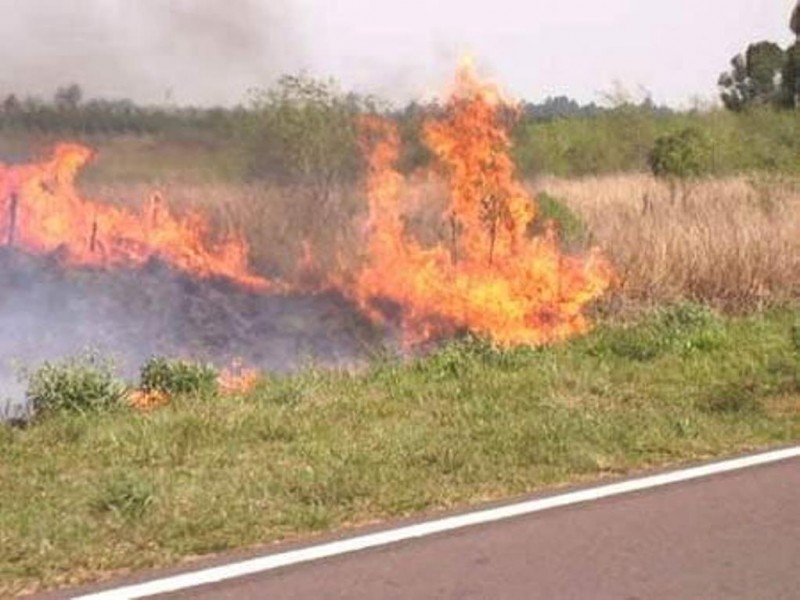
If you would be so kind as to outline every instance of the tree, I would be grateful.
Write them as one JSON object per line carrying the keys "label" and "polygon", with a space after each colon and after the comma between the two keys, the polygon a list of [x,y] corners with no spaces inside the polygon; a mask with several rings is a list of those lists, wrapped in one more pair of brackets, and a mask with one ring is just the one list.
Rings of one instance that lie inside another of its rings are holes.
{"label": "tree", "polygon": [[782,102],[785,98],[782,82],[787,55],[779,45],[768,41],[762,41],[749,46],[744,55],[740,54],[731,59],[731,71],[723,73],[718,80],[722,101],[729,110],[739,111],[755,106]]}
{"label": "tree", "polygon": [[74,83],[67,86],[58,87],[54,95],[54,103],[58,109],[74,110],[79,106],[83,98],[83,93],[81,87]]}
{"label": "tree", "polygon": [[15,94],[12,93],[7,96],[3,102],[2,109],[4,113],[15,113],[20,111],[22,106],[21,103]]}
{"label": "tree", "polygon": [[[317,80],[301,75],[283,77],[272,90],[255,94],[253,108],[244,121],[248,143],[249,170],[252,176],[269,180],[283,187],[282,225],[276,241],[288,250],[287,256],[305,254],[307,249],[345,247],[347,239],[352,239],[352,216],[357,209],[358,199],[350,187],[361,175],[363,164],[358,139],[360,114],[376,110],[372,99],[341,93],[332,81]],[[328,268],[338,259],[335,255],[315,256],[317,266]]]}
{"label": "tree", "polygon": [[694,127],[688,127],[675,133],[663,135],[657,138],[648,158],[651,170],[655,176],[666,180],[670,188],[672,203],[680,194],[683,202],[689,189],[687,183],[710,172],[712,167],[712,144],[702,131]]}
{"label": "tree", "polygon": [[301,75],[282,77],[275,88],[256,95],[254,101],[254,121],[249,128],[251,154],[250,169],[253,175],[270,178],[284,184],[303,186],[321,205],[327,202],[335,188],[356,178],[360,170],[360,156],[357,137],[357,118],[359,114],[372,108],[371,101],[352,94],[341,94],[333,82],[317,80]]}
{"label": "tree", "polygon": [[783,101],[782,104],[791,108],[797,108],[800,104],[800,41],[797,42],[786,51],[786,58],[782,74]]}

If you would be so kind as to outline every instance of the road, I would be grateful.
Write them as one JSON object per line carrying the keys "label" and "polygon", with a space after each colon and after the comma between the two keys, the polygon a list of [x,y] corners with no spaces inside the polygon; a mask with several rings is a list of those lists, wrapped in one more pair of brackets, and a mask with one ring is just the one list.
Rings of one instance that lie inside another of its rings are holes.
{"label": "road", "polygon": [[237,600],[270,598],[290,600],[345,599],[351,600],[462,599],[589,599],[593,600],[678,599],[800,599],[800,458],[789,460],[634,493],[626,494],[403,542],[158,596],[162,598],[225,599]]}

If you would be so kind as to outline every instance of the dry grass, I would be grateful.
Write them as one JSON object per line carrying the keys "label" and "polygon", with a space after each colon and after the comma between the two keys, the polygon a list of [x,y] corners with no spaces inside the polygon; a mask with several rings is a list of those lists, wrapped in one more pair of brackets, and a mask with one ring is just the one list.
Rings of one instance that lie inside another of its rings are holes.
{"label": "dry grass", "polygon": [[313,261],[321,271],[336,272],[338,263],[352,260],[356,250],[354,233],[366,201],[357,190],[337,190],[321,202],[306,190],[295,188],[289,189],[267,184],[165,182],[158,185],[147,183],[88,183],[80,187],[87,197],[137,207],[157,189],[172,208],[179,212],[189,209],[198,209],[209,216],[214,232],[218,235],[233,232],[242,232],[250,244],[252,265],[259,273],[272,277],[290,278],[298,272],[297,268],[305,259],[306,246],[314,251]]}
{"label": "dry grass", "polygon": [[[613,262],[620,280],[604,307],[614,312],[686,299],[705,302],[727,310],[748,310],[800,297],[800,187],[796,181],[763,181],[740,178],[700,181],[675,192],[667,184],[646,175],[621,175],[578,179],[543,178],[532,183],[533,188],[561,199],[587,223],[593,244],[598,245]],[[310,196],[307,191],[260,184],[207,183],[193,184],[175,182],[162,184],[159,188],[172,206],[179,210],[195,206],[210,214],[217,231],[243,231],[250,243],[254,268],[265,275],[289,277],[304,259],[304,240],[314,251],[314,263],[322,272],[339,273],[359,259],[366,204],[363,192],[355,188],[335,191],[325,202]],[[427,244],[442,236],[443,188],[430,181],[417,181],[411,186],[408,225]],[[83,187],[90,197],[135,204],[154,191],[151,184],[88,184]]]}
{"label": "dry grass", "polygon": [[800,187],[793,181],[762,181],[739,178],[711,180],[694,183],[674,193],[667,184],[646,175],[620,175],[569,180],[543,177],[534,187],[562,199],[587,222],[594,243],[601,247],[616,267],[620,281],[613,299],[619,305],[655,304],[683,299],[702,301],[730,310],[745,310],[796,298],[800,292]]}

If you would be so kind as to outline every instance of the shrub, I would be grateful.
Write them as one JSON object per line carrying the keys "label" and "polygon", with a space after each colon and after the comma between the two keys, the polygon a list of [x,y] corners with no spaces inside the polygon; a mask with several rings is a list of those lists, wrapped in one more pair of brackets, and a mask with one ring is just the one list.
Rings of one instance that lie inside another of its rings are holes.
{"label": "shrub", "polygon": [[317,204],[328,201],[334,189],[344,183],[356,181],[361,169],[361,157],[358,147],[358,115],[371,109],[370,101],[355,94],[343,94],[334,82],[317,80],[304,75],[287,76],[281,78],[274,88],[265,92],[256,92],[245,137],[249,144],[250,173],[259,177],[267,177],[285,184],[308,186]]}
{"label": "shrub", "polygon": [[126,385],[116,377],[112,363],[94,352],[88,352],[59,362],[46,362],[38,368],[23,375],[27,380],[26,397],[34,414],[51,412],[68,411],[84,413],[112,408],[121,404],[126,394]]}
{"label": "shrub", "polygon": [[701,176],[708,173],[711,168],[711,145],[703,131],[695,127],[687,127],[675,133],[663,135],[656,139],[654,147],[649,156],[649,164],[654,175],[667,178],[682,179]]}
{"label": "shrub", "polygon": [[146,392],[160,392],[170,394],[211,393],[216,391],[217,381],[217,373],[213,366],[182,360],[169,359],[162,357],[152,357],[143,366],[140,372],[140,388]]}

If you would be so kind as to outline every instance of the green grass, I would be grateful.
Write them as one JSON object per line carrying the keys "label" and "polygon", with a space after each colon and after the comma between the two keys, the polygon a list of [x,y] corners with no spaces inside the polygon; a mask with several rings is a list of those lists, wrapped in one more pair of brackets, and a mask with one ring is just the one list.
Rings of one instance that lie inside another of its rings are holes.
{"label": "green grass", "polygon": [[68,411],[48,416],[23,429],[0,426],[0,595],[97,579],[107,572],[172,564],[190,556],[263,543],[361,523],[518,495],[545,487],[800,440],[800,353],[797,342],[798,311],[784,310],[733,319],[720,317],[701,307],[685,306],[661,311],[642,322],[627,326],[603,326],[584,338],[549,348],[505,351],[471,340],[454,343],[427,357],[412,361],[378,360],[359,374],[309,369],[293,376],[265,378],[249,395],[227,397],[187,395],[150,414],[116,411],[80,415]]}

